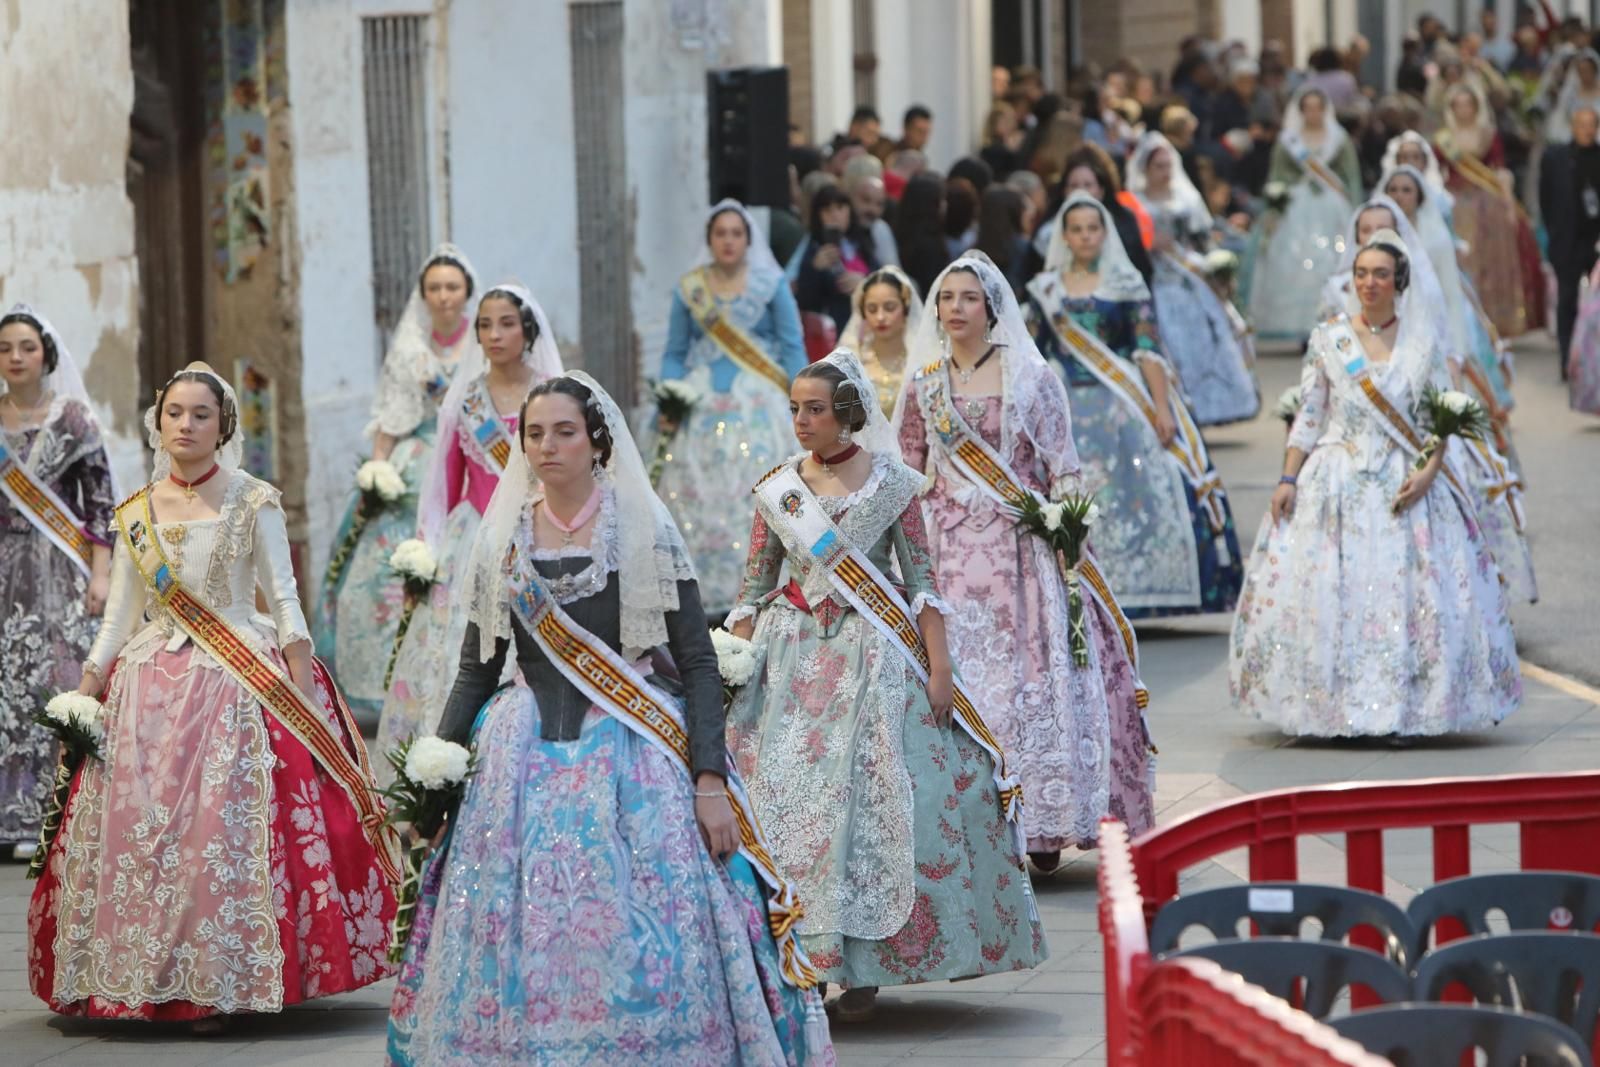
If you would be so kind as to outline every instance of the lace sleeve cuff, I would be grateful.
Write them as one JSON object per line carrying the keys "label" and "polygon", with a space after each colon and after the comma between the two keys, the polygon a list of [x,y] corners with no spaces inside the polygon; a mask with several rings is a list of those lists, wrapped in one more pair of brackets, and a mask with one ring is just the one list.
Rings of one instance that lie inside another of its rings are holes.
{"label": "lace sleeve cuff", "polygon": [[734,608],[726,617],[724,624],[724,628],[730,628],[737,623],[747,619],[754,620],[758,615],[760,606],[746,604]]}
{"label": "lace sleeve cuff", "polygon": [[1147,362],[1153,363],[1161,367],[1170,375],[1172,371],[1171,363],[1159,352],[1151,349],[1137,348],[1132,352],[1132,358],[1136,363]]}
{"label": "lace sleeve cuff", "polygon": [[1061,475],[1052,480],[1048,492],[1048,496],[1051,501],[1060,501],[1069,495],[1083,493],[1085,485],[1081,470]]}
{"label": "lace sleeve cuff", "polygon": [[912,604],[912,617],[919,616],[924,607],[931,607],[941,615],[947,617],[953,614],[953,607],[946,601],[934,593],[924,592],[916,594]]}

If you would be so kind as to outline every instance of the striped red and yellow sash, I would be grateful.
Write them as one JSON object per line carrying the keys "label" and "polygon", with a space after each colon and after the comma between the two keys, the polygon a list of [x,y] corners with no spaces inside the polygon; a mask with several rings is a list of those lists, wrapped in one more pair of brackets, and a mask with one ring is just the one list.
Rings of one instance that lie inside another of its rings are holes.
{"label": "striped red and yellow sash", "polygon": [[375,791],[363,744],[348,709],[336,695],[335,703],[357,751],[353,753],[334,732],[321,710],[310,706],[304,693],[277,664],[265,657],[179,580],[156,535],[148,485],[117,506],[116,519],[132,558],[151,594],[195,644],[215,659],[298,739],[349,798],[386,876],[394,886],[400,882],[399,843]]}
{"label": "striped red and yellow sash", "polygon": [[[920,684],[927,685],[930,674],[930,657],[909,605],[896,587],[842,533],[792,466],[785,464],[759,483],[755,490],[763,516],[785,542],[811,554],[813,566],[824,568],[836,590],[881,634],[888,638],[908,663]],[[1010,774],[1004,750],[957,677],[953,677],[953,720],[987,752],[994,764],[994,780],[1004,816],[1018,831],[1020,857],[1022,785]]]}
{"label": "striped red and yellow sash", "polygon": [[685,274],[680,281],[680,294],[691,315],[702,330],[724,353],[743,369],[761,376],[776,386],[787,396],[790,384],[788,376],[750,336],[728,318],[718,306],[707,280],[704,268],[697,268]]}
{"label": "striped red and yellow sash", "polygon": [[509,459],[513,442],[495,405],[485,380],[480,379],[469,388],[462,402],[463,429],[469,446],[479,457],[483,466],[496,472],[503,470]]}
{"label": "striped red and yellow sash", "polygon": [[0,489],[28,522],[69,557],[85,576],[89,575],[92,557],[92,544],[68,506],[46,485],[35,479],[0,437]]}
{"label": "striped red and yellow sash", "polygon": [[[1131,372],[1124,360],[1114,354],[1096,337],[1081,328],[1073,319],[1060,299],[1030,285],[1030,289],[1046,310],[1048,323],[1065,349],[1079,360],[1098,380],[1143,417],[1154,433],[1156,425],[1156,411],[1153,399],[1137,373]],[[1219,473],[1212,469],[1203,439],[1186,405],[1174,395],[1169,397],[1168,408],[1178,431],[1165,448],[1166,452],[1174,457],[1201,507],[1205,509],[1213,532],[1220,535],[1226,526],[1226,514],[1222,504],[1225,494]],[[1175,390],[1177,385],[1169,382],[1169,390]]]}
{"label": "striped red and yellow sash", "polygon": [[[612,649],[570,618],[553,598],[531,566],[519,567],[510,605],[524,627],[565,678],[596,705],[672,759],[689,783],[693,770],[687,729],[674,703]],[[779,950],[782,973],[787,981],[801,989],[814,987],[820,979],[798,941],[796,925],[805,913],[792,885],[781,873],[768,847],[741,779],[730,761],[726,770],[726,789],[740,834],[740,850],[767,887],[768,927]]]}
{"label": "striped red and yellow sash", "polygon": [[[942,375],[936,378],[941,369],[939,364],[932,364],[922,370],[918,384],[923,386],[920,396],[932,422],[945,428],[938,431],[958,467],[965,476],[988,491],[1000,506],[1016,507],[1031,494],[1007,463],[976,435],[949,403]],[[1141,709],[1148,706],[1149,694],[1138,677],[1139,654],[1136,635],[1090,554],[1086,551],[1077,566],[1078,573],[1088,582],[1094,595],[1117,625],[1135,674],[1136,696]],[[1057,562],[1065,579],[1068,567],[1058,555]]]}

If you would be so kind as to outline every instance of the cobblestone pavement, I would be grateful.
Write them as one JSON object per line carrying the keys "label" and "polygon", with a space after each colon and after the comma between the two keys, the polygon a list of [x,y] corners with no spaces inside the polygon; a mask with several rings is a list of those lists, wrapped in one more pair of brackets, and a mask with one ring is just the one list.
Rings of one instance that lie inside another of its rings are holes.
{"label": "cobblestone pavement", "polygon": [[[1572,770],[1600,766],[1600,693],[1553,672],[1529,671],[1525,706],[1493,733],[1394,750],[1382,745],[1291,743],[1229,708],[1225,667],[1227,618],[1207,618],[1141,628],[1146,679],[1152,691],[1151,726],[1159,746],[1158,809],[1161,821],[1243,793],[1294,785],[1354,779],[1398,779],[1455,774]],[[1095,925],[1095,855],[1085,852],[1035,884],[1053,954],[1038,971],[883,992],[876,1020],[834,1029],[841,1064],[850,1067],[911,1063],[934,1065],[990,1060],[1020,1067],[1104,1062],[1101,959]],[[389,984],[290,1010],[281,1016],[240,1019],[222,1038],[200,1039],[174,1028],[96,1023],[53,1017],[27,992],[24,933],[28,888],[21,865],[0,866],[0,1062],[12,1065],[141,1064],[188,1065],[322,1065],[348,1067],[381,1062]],[[1576,675],[1600,669],[1592,605],[1600,599],[1600,570],[1592,561],[1593,530],[1600,528],[1600,503],[1560,491],[1562,484],[1593,484],[1597,429],[1566,412],[1547,345],[1525,356],[1516,423],[1531,490],[1529,508],[1545,602],[1517,613],[1525,660]],[[1210,434],[1245,542],[1249,543],[1277,474],[1282,425],[1265,418]],[[1420,833],[1391,835],[1388,864],[1393,895],[1402,900],[1431,877],[1427,839]],[[1475,870],[1516,867],[1515,830],[1507,826],[1473,834]],[[1303,877],[1342,879],[1341,843],[1327,838],[1302,855]],[[1188,886],[1243,879],[1245,858],[1239,852],[1194,870]],[[1298,359],[1265,357],[1260,367],[1267,404],[1297,375]]]}

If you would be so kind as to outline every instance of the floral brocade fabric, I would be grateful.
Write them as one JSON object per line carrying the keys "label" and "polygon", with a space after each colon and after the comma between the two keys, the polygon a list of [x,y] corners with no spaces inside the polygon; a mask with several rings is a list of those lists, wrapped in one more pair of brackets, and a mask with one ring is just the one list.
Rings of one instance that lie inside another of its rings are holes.
{"label": "floral brocade fabric", "polygon": [[[1230,686],[1241,707],[1290,734],[1315,736],[1428,735],[1487,728],[1519,706],[1522,690],[1515,641],[1497,567],[1473,513],[1454,498],[1443,475],[1435,479],[1423,500],[1397,515],[1392,504],[1413,463],[1383,428],[1381,417],[1347,374],[1330,375],[1324,366],[1336,358],[1318,330],[1303,372],[1301,408],[1288,443],[1310,453],[1300,473],[1292,517],[1262,524],[1233,626],[1230,650]],[[1374,371],[1374,378],[1392,404],[1404,410],[1412,403],[1404,375],[1391,363]]]}

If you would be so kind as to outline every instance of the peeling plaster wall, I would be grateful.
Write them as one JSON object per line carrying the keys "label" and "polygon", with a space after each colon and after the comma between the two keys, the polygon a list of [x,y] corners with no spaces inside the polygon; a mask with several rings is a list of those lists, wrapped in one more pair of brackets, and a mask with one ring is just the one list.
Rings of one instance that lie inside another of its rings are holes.
{"label": "peeling plaster wall", "polygon": [[[108,437],[113,463],[125,487],[143,483],[144,458],[137,428],[144,404],[138,396],[138,292],[133,209],[124,189],[133,89],[126,0],[0,0],[0,145],[5,146],[6,163],[0,167],[0,306],[27,301],[52,320],[81,368]],[[73,71],[69,82],[61,82],[61,71]]]}

